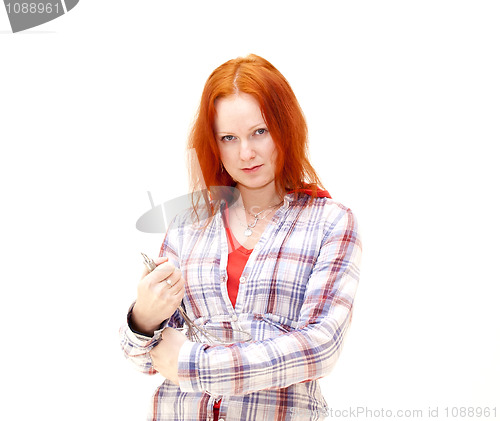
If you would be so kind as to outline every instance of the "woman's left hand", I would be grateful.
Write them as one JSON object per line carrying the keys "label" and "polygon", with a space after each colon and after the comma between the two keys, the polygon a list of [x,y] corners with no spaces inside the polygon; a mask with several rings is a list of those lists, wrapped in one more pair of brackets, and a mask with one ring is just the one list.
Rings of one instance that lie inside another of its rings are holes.
{"label": "woman's left hand", "polygon": [[150,352],[153,362],[154,369],[167,379],[179,385],[178,374],[178,358],[181,346],[187,339],[185,335],[173,328],[165,328],[162,333],[162,339],[157,346],[154,347]]}

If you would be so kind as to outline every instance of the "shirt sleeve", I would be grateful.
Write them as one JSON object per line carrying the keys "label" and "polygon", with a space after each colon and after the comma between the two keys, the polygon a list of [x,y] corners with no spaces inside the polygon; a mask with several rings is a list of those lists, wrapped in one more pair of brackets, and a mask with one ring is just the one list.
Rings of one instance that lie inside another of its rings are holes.
{"label": "shirt sleeve", "polygon": [[[178,310],[168,319],[163,322],[157,331],[155,331],[152,337],[133,331],[130,326],[130,317],[135,301],[129,308],[126,322],[121,326],[119,331],[120,339],[120,344],[126,358],[131,361],[138,370],[146,374],[153,375],[157,372],[153,366],[151,357],[149,353],[160,341],[162,331],[167,327],[179,327],[183,325],[183,320]],[[179,267],[177,252],[177,241],[178,235],[176,226],[176,220],[171,225],[166,235],[160,251],[160,256],[164,256],[168,254],[169,260],[177,267]]]}
{"label": "shirt sleeve", "polygon": [[157,345],[161,339],[161,334],[165,327],[167,326],[168,320],[163,323],[158,330],[155,331],[153,337],[149,337],[133,331],[130,327],[130,316],[134,303],[130,308],[127,317],[127,321],[121,327],[119,332],[120,336],[120,344],[126,358],[140,371],[146,374],[153,375],[157,373],[153,366],[151,357],[149,353],[153,347]]}
{"label": "shirt sleeve", "polygon": [[300,314],[297,329],[274,338],[246,343],[240,343],[228,346],[216,346],[185,341],[180,351],[178,370],[180,387],[183,392],[207,392],[219,395],[239,395],[265,389],[283,388],[298,383],[314,380],[325,376],[332,370],[339,356],[351,319],[353,302],[359,279],[359,268],[361,256],[361,241],[358,234],[356,217],[348,208],[339,220],[330,227],[324,238],[322,246],[307,284],[305,297]]}

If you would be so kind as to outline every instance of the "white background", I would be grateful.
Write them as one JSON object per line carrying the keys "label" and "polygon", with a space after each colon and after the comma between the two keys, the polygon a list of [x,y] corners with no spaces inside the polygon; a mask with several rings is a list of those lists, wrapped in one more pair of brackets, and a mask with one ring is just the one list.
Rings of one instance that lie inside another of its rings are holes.
{"label": "white background", "polygon": [[143,420],[158,378],[139,375],[120,353],[117,331],[134,296],[142,264],[139,251],[157,255],[163,235],[137,232],[135,222],[149,207],[148,190],[157,204],[187,192],[184,145],[206,78],[215,67],[232,58],[254,52],[270,60],[290,81],[309,123],[312,161],[333,197],[352,208],[358,217],[364,242],[362,274],[352,326],[342,355],[332,374],[322,381],[323,392],[332,409],[405,410],[439,408],[439,419],[445,419],[445,407],[495,407],[500,419],[499,249],[498,156],[500,97],[500,7],[493,1],[337,1],[177,1],[83,0],[65,16],[27,31],[12,35],[6,13],[0,8],[1,267],[1,419],[102,420]]}

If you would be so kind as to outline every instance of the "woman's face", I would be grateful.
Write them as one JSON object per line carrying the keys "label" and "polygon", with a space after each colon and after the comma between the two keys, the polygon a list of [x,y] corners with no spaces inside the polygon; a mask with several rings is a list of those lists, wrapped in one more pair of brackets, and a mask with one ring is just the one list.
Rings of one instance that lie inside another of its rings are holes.
{"label": "woman's face", "polygon": [[249,94],[239,93],[234,95],[217,100],[215,105],[216,113],[214,124],[216,138],[224,168],[238,185],[251,189],[258,189],[274,184],[275,172],[275,164],[277,153],[274,142],[269,133],[257,100]]}

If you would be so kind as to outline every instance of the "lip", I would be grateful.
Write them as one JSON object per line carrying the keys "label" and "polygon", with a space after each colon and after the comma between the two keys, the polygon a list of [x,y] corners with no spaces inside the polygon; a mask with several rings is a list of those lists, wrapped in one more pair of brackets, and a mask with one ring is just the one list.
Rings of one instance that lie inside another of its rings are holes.
{"label": "lip", "polygon": [[264,165],[263,164],[256,166],[247,168],[243,168],[242,170],[247,173],[252,173],[258,171],[258,169],[262,167]]}

